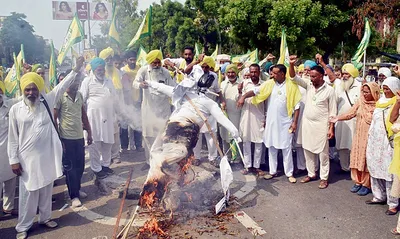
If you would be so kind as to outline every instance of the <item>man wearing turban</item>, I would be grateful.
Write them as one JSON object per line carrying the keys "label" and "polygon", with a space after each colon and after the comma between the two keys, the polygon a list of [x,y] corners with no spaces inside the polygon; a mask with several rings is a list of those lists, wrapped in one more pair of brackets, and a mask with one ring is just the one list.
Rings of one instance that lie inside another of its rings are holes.
{"label": "man wearing turban", "polygon": [[163,59],[161,50],[152,50],[147,54],[146,59],[148,65],[140,68],[133,83],[133,89],[143,89],[143,96],[141,108],[142,126],[142,131],[146,160],[149,160],[149,155],[150,149],[155,139],[164,127],[171,113],[171,105],[168,97],[155,91],[148,87],[148,82],[152,81],[166,84],[174,87],[175,83],[167,69],[161,67],[161,62]]}
{"label": "man wearing turban", "polygon": [[[335,86],[335,90],[337,95],[337,100],[338,114],[341,115],[349,111],[355,103],[359,100],[361,91],[362,83],[354,79],[359,76],[359,72],[353,64],[349,63],[342,66],[342,80],[340,84]],[[339,154],[341,169],[346,172],[350,172],[350,151],[352,147],[352,142],[353,136],[355,132],[356,126],[356,118],[346,121],[340,121],[336,123],[335,131],[336,145],[336,149],[338,150]]]}
{"label": "man wearing turban", "polygon": [[52,114],[55,103],[62,96],[66,90],[75,80],[76,76],[83,65],[84,59],[82,57],[77,60],[76,68],[59,84],[51,91],[47,94],[43,93],[45,86],[43,78],[36,73],[32,72],[24,74],[20,81],[20,85],[23,95],[23,100],[17,103],[11,107],[9,114],[8,151],[9,161],[13,172],[20,177],[19,188],[19,210],[18,223],[16,227],[17,234],[17,238],[27,238],[27,232],[32,225],[36,215],[37,209],[39,206],[39,218],[38,222],[50,228],[56,227],[57,223],[51,220],[53,182],[62,175],[62,145],[55,127]]}

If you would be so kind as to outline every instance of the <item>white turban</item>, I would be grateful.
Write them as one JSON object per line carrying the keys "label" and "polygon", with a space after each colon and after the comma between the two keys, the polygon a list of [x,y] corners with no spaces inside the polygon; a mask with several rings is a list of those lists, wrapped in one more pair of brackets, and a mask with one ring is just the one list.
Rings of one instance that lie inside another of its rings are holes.
{"label": "white turban", "polygon": [[378,72],[378,77],[381,73],[382,74],[385,76],[387,77],[385,78],[391,77],[391,71],[390,69],[386,67],[381,67],[383,68],[380,68]]}
{"label": "white turban", "polygon": [[392,92],[392,93],[396,94],[397,91],[400,90],[400,80],[398,78],[394,77],[390,77],[386,78],[383,82],[382,85],[386,85]]}

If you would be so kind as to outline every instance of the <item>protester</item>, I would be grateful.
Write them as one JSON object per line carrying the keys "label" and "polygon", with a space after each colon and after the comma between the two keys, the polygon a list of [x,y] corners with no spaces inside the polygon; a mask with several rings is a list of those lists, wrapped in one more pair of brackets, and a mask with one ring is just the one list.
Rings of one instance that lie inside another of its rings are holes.
{"label": "protester", "polygon": [[144,143],[146,160],[149,164],[150,151],[155,139],[165,126],[166,122],[171,114],[171,106],[168,97],[155,91],[148,87],[148,82],[153,81],[163,83],[174,87],[175,83],[165,68],[161,67],[161,60],[163,59],[161,51],[157,50],[153,50],[148,53],[146,59],[148,66],[144,66],[140,68],[134,81],[133,86],[136,89],[143,89],[143,96],[141,108],[142,126],[142,132]]}
{"label": "protester", "polygon": [[27,232],[32,225],[39,206],[39,217],[38,222],[50,228],[55,228],[58,224],[51,220],[52,193],[53,183],[56,179],[62,175],[62,146],[53,122],[52,110],[56,102],[64,93],[67,88],[73,83],[76,76],[83,64],[84,59],[80,57],[77,61],[76,68],[59,84],[50,92],[46,95],[44,92],[45,87],[43,78],[36,73],[28,73],[23,76],[20,81],[21,89],[23,93],[23,100],[11,107],[9,115],[8,150],[9,159],[13,172],[20,177],[19,190],[19,211],[18,222],[16,229],[18,233],[17,238],[27,238]]}
{"label": "protester", "polygon": [[316,172],[317,166],[316,157],[319,156],[320,164],[320,180],[319,188],[324,189],[328,187],[328,180],[330,167],[329,156],[329,145],[328,140],[334,137],[334,127],[333,123],[329,123],[329,118],[336,116],[337,110],[336,95],[335,97],[334,89],[328,85],[323,78],[325,72],[323,68],[319,66],[314,66],[309,70],[310,77],[310,81],[301,78],[296,76],[294,66],[297,60],[297,56],[290,56],[290,66],[289,71],[290,75],[296,83],[307,90],[307,96],[303,115],[302,130],[302,141],[306,160],[306,164],[308,175],[300,181],[304,184],[316,179]]}
{"label": "protester", "polygon": [[178,84],[179,83],[184,79],[184,73],[189,74],[192,70],[194,65],[198,64],[200,63],[202,59],[197,59],[200,61],[196,61],[194,58],[195,54],[194,53],[194,48],[189,46],[184,48],[184,50],[182,54],[182,58],[173,59],[169,58],[165,59],[164,64],[168,66],[173,68],[176,75],[175,80]]}
{"label": "protester", "polygon": [[[260,66],[256,64],[252,64],[249,69],[250,75],[250,79],[245,79],[239,88],[240,99],[237,104],[239,108],[243,106],[240,123],[240,134],[243,141],[243,148],[244,160],[243,158],[244,169],[240,172],[245,175],[254,171],[258,177],[262,177],[266,174],[260,168],[262,153],[263,132],[265,127],[265,103],[263,102],[256,105],[251,103],[252,99],[250,98],[246,99],[245,97],[248,92],[253,92],[256,87],[258,87],[264,83],[260,78]],[[254,143],[254,147],[253,164],[252,161],[252,155],[251,144]]]}
{"label": "protester", "polygon": [[374,112],[376,103],[379,99],[380,95],[379,89],[379,85],[374,82],[363,84],[360,100],[355,103],[349,110],[332,119],[330,122],[335,123],[338,121],[344,121],[356,118],[356,125],[351,149],[350,160],[351,177],[355,185],[349,190],[353,193],[356,193],[361,196],[364,196],[371,192],[370,175],[367,167],[366,156],[366,152],[368,136],[368,132],[371,124],[373,112]]}
{"label": "protester", "polygon": [[393,175],[389,173],[389,167],[391,163],[393,155],[393,146],[390,144],[389,139],[392,133],[390,120],[390,110],[396,101],[395,93],[400,89],[400,80],[395,77],[387,77],[382,83],[382,87],[384,94],[376,104],[376,108],[373,113],[372,120],[368,135],[368,140],[366,152],[368,171],[370,172],[371,180],[371,187],[374,199],[366,201],[367,204],[383,204],[387,203],[389,207],[385,213],[388,215],[396,215],[398,210],[397,208],[399,203],[397,198],[391,197],[390,192],[392,187]]}
{"label": "protester", "polygon": [[105,61],[100,58],[94,58],[90,63],[92,73],[83,80],[80,90],[82,95],[84,104],[86,107],[88,119],[91,126],[93,142],[91,146],[88,148],[91,168],[98,179],[102,179],[114,173],[112,169],[110,169],[111,159],[111,149],[114,142],[114,129],[116,109],[118,103],[116,99],[116,92],[112,80],[105,76]]}
{"label": "protester", "polygon": [[[83,102],[82,94],[78,90],[81,83],[75,81],[66,91],[62,97],[57,102],[54,108],[54,119],[57,126],[58,124],[59,133],[63,146],[64,153],[63,157],[64,173],[66,177],[66,183],[73,208],[82,206],[80,199],[86,198],[87,194],[81,190],[81,179],[84,171],[85,161],[85,145],[83,132],[84,128],[87,132],[87,144],[92,145],[92,136],[91,129]],[[77,77],[81,77],[79,74]]]}
{"label": "protester", "polygon": [[382,84],[385,79],[392,76],[390,69],[386,67],[381,67],[378,71],[378,82],[377,82],[382,88]]}

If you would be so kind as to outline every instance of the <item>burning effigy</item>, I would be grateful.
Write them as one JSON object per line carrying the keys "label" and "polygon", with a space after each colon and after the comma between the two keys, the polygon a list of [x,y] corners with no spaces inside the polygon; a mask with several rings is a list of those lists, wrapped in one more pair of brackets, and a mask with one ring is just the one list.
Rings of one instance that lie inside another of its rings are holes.
{"label": "burning effigy", "polygon": [[[177,86],[173,87],[157,82],[148,82],[151,89],[170,96],[175,107],[174,111],[170,117],[162,134],[157,137],[150,151],[150,168],[141,195],[139,202],[141,207],[154,212],[159,212],[154,208],[162,208],[164,212],[169,211],[171,218],[174,211],[178,210],[180,206],[180,198],[184,192],[187,201],[193,201],[192,193],[180,190],[191,182],[190,173],[191,163],[194,158],[193,151],[199,137],[199,132],[203,124],[207,124],[207,118],[212,116],[224,127],[229,131],[233,138],[240,142],[238,130],[223,113],[216,102],[206,96],[205,91],[210,81],[208,74],[205,74],[201,69],[197,68]],[[154,216],[152,216],[139,231],[143,233],[148,230],[160,236],[164,235],[164,231],[160,228]]]}

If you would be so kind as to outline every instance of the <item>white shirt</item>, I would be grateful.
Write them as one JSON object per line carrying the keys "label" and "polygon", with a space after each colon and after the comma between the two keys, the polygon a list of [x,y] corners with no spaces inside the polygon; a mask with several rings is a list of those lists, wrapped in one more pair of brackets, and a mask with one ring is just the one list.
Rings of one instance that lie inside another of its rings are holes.
{"label": "white shirt", "polygon": [[[24,101],[20,101],[11,107],[9,114],[8,149],[9,161],[10,165],[20,163],[23,170],[22,174],[20,178],[28,191],[35,191],[48,185],[62,175],[62,146],[57,133],[45,105],[41,102],[37,104],[35,111],[31,111]],[[76,73],[72,71],[69,75],[48,94],[41,94],[47,102],[52,114],[55,103],[62,95],[75,79]]]}

